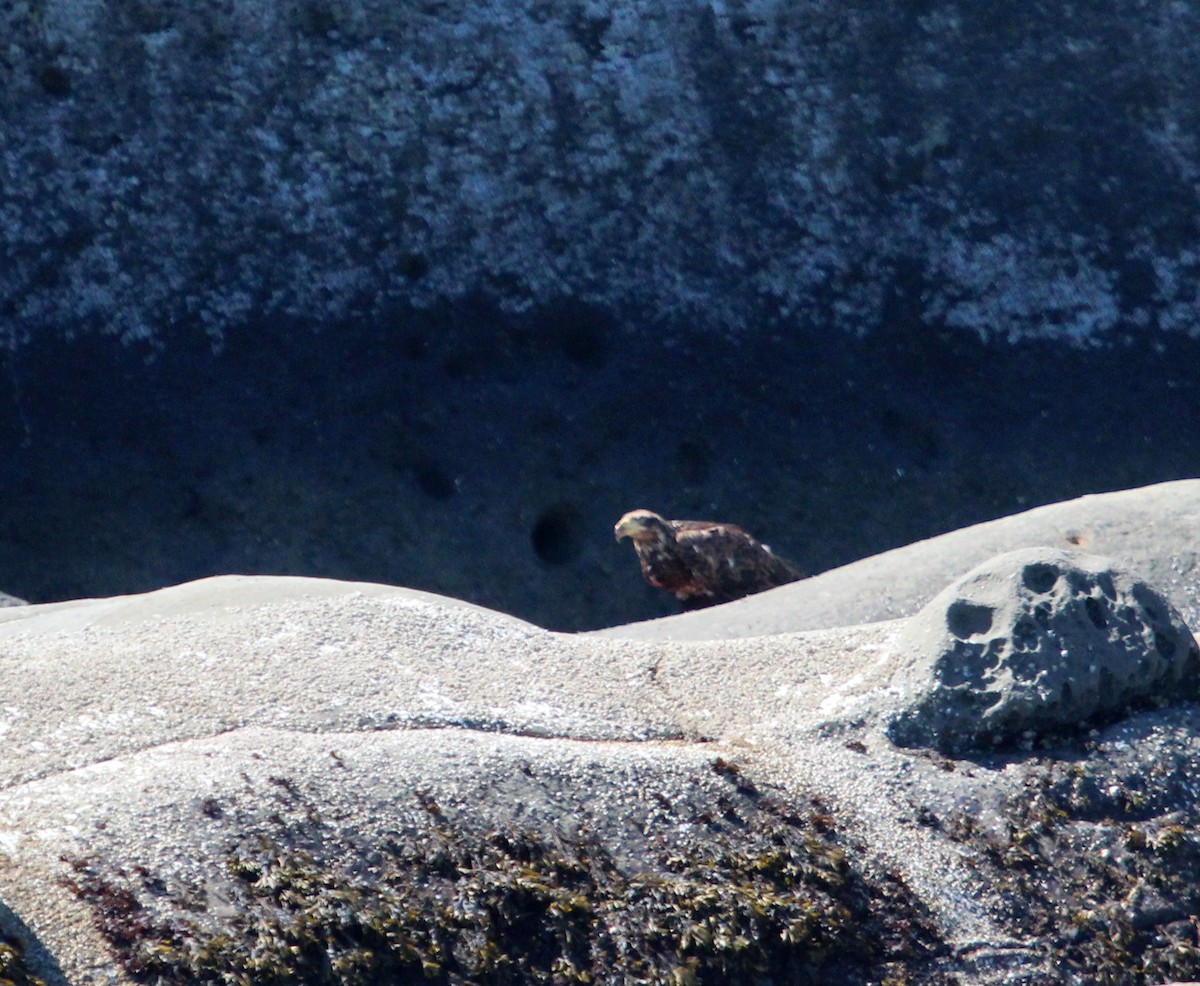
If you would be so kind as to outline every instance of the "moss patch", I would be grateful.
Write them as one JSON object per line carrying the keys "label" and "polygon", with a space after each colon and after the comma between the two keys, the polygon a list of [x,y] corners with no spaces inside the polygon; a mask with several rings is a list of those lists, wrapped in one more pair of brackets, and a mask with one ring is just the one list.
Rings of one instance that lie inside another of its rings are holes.
{"label": "moss patch", "polygon": [[148,870],[94,859],[74,861],[69,886],[93,907],[97,923],[124,968],[142,982],[292,984],[525,984],[622,983],[686,984],[916,983],[943,982],[926,970],[941,947],[927,917],[897,877],[867,877],[847,857],[828,814],[817,804],[798,811],[769,801],[734,767],[719,760],[713,769],[730,781],[731,791],[707,818],[676,819],[656,832],[635,867],[622,861],[618,845],[584,829],[569,836],[514,827],[479,830],[449,820],[430,798],[421,798],[429,826],[382,840],[361,839],[317,820],[302,824],[277,822],[267,835],[238,837],[223,858],[223,875],[202,885],[174,885]]}

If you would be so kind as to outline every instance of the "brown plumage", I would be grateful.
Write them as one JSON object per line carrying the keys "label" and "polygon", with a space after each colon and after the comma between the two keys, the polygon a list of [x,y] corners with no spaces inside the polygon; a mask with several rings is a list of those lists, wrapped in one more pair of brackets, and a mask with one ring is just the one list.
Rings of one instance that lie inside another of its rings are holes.
{"label": "brown plumage", "polygon": [[625,514],[614,528],[618,540],[627,537],[631,539],[646,581],[653,586],[672,592],[680,601],[684,609],[695,609],[726,602],[800,579],[803,573],[737,525],[706,521],[668,520],[649,510],[639,509]]}

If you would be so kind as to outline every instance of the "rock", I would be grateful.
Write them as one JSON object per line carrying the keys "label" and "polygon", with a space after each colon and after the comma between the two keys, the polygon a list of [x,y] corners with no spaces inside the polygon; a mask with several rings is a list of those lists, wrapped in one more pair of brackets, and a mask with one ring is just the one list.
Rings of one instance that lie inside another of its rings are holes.
{"label": "rock", "polygon": [[0,172],[6,176],[0,227],[0,310],[10,333],[94,331],[162,342],[169,332],[220,337],[228,327],[281,317],[325,325],[486,294],[511,311],[582,297],[644,327],[688,323],[713,334],[820,316],[845,330],[926,319],[984,336],[1090,338],[1124,325],[1191,326],[1197,268],[1185,231],[1194,224],[1197,110],[1182,94],[1200,88],[1197,13],[1185,4],[1169,9],[1072,5],[1068,42],[1056,7],[998,18],[991,3],[971,0],[917,17],[903,4],[649,2],[629,0],[513,5],[502,0],[447,0],[434,5],[352,2],[136,4],[47,0],[0,7],[4,91],[0,96]]}
{"label": "rock", "polygon": [[1126,717],[1062,756],[993,755],[984,769],[898,748],[881,737],[882,720],[899,707],[891,685],[904,621],[745,639],[676,643],[555,634],[485,609],[395,587],[293,578],[220,577],[137,596],[15,608],[0,615],[0,671],[8,685],[0,726],[6,742],[0,772],[0,940],[9,980],[62,986],[233,978],[311,981],[331,967],[408,982],[413,943],[452,942],[438,952],[465,984],[495,978],[463,967],[475,956],[543,964],[513,982],[537,981],[560,958],[606,983],[620,979],[621,954],[683,967],[683,981],[747,981],[767,968],[850,982],[883,982],[901,969],[912,984],[1130,981],[1125,973],[1175,960],[1175,935],[1200,905],[1194,877],[1200,824],[1193,779],[1200,774],[1200,704],[1150,710]]}
{"label": "rock", "polygon": [[[726,915],[687,955],[699,962],[697,982],[722,978],[703,970],[735,968],[719,941],[741,936],[754,945],[736,961],[794,967],[831,958],[873,967],[872,982],[912,946],[913,927],[932,957],[966,914],[972,941],[987,918],[957,904],[951,921],[935,930],[924,917],[925,905],[861,851],[847,858],[846,837],[807,779],[773,780],[747,761],[741,738],[773,743],[824,716],[817,707],[826,689],[851,685],[858,646],[881,635],[878,627],[814,640],[739,641],[677,647],[551,633],[494,612],[394,587],[292,578],[222,577],[134,596],[25,607],[0,617],[0,671],[11,684],[1,722],[7,746],[0,772],[0,929],[45,979],[48,955],[70,985],[109,982],[152,959],[163,981],[187,979],[175,964],[224,940],[204,972],[229,960],[240,970],[262,952],[287,961],[270,929],[292,917],[321,943],[326,932],[351,948],[340,960],[403,956],[403,947],[384,948],[366,927],[343,928],[346,899],[366,925],[387,908],[427,864],[447,876],[447,848],[459,862],[445,891],[476,918],[449,934],[498,944],[485,921],[492,899],[548,929],[546,908],[568,906],[569,933],[607,955],[607,941],[662,936],[660,919],[627,902],[644,894],[673,929]],[[263,865],[282,881],[299,865],[319,883],[272,903],[254,883]],[[777,880],[804,883],[804,916],[778,904]],[[856,780],[859,760],[840,736],[804,745],[845,757]],[[157,929],[186,925],[178,951],[145,932],[149,913]],[[562,897],[559,879],[589,871],[598,879],[577,886],[573,900]],[[520,962],[522,920],[499,946]],[[810,953],[795,942],[810,924],[821,945]],[[952,859],[924,869],[941,875],[962,867]],[[795,770],[797,757],[770,758]],[[732,727],[738,743],[717,742]],[[449,910],[423,904],[426,917]],[[396,878],[379,883],[380,864]]]}
{"label": "rock", "polygon": [[1011,552],[980,565],[942,592],[911,620],[894,642],[903,664],[892,683],[913,697],[907,706],[889,720],[888,736],[900,746],[930,746],[948,754],[982,752],[1116,718],[1131,709],[1194,697],[1200,685],[1200,650],[1187,626],[1160,592],[1106,557],[1034,547]]}

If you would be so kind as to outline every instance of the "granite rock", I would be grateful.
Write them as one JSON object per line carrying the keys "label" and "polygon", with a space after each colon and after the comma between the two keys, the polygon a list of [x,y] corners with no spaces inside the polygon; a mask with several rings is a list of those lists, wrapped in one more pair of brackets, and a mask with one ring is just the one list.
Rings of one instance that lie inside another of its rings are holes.
{"label": "granite rock", "polygon": [[911,698],[908,705],[889,720],[889,737],[901,746],[930,746],[948,754],[976,753],[1033,740],[1116,718],[1134,708],[1194,698],[1200,688],[1200,649],[1181,617],[1159,591],[1105,557],[1053,549],[1029,548],[1001,555],[977,567],[934,598],[898,635],[895,646],[903,662],[893,682]]}
{"label": "granite rock", "polygon": [[[1131,968],[1190,977],[1200,965],[1175,947],[1197,907],[1200,703],[1133,711],[1080,742],[1030,755],[1018,748],[958,761],[887,742],[882,726],[905,702],[896,687],[909,620],[711,641],[645,641],[553,633],[480,607],[397,587],[295,578],[218,577],[142,595],[0,609],[0,670],[10,684],[0,723],[7,747],[0,774],[0,940],[50,986],[134,983],[148,960],[250,963],[296,955],[279,923],[354,949],[340,960],[367,960],[379,942],[344,921],[348,899],[360,914],[379,915],[406,886],[379,878],[411,850],[446,876],[447,851],[463,862],[450,892],[478,916],[477,882],[517,890],[521,914],[558,900],[556,882],[567,872],[611,875],[595,883],[599,911],[572,909],[575,939],[603,945],[614,934],[604,894],[622,886],[677,893],[666,924],[641,924],[697,960],[723,961],[721,937],[681,938],[677,921],[720,914],[739,923],[811,889],[835,936],[817,950],[848,984],[896,978],[930,986],[956,980],[989,986],[1129,980]],[[1180,628],[1131,577],[1081,558],[1060,562],[1061,600],[1107,605],[1134,650]],[[788,926],[746,936],[784,961],[814,958],[802,945],[779,951]],[[1034,588],[1048,598],[1046,550],[1035,552]],[[1146,523],[1144,538],[1170,551],[1169,527]],[[946,562],[944,544],[911,547],[914,567],[931,550]],[[263,874],[292,888],[286,895],[263,895]]]}
{"label": "granite rock", "polygon": [[165,343],[177,332],[220,339],[229,327],[282,319],[324,325],[482,297],[516,312],[572,300],[607,309],[628,326],[692,325],[704,332],[746,332],[768,323],[808,322],[860,332],[883,324],[922,323],[993,336],[1089,339],[1146,327],[1194,329],[1198,268],[1192,239],[1196,210],[1200,14],[1187,5],[1035,5],[1015,17],[973,0],[922,11],[905,4],[845,5],[824,0],[655,3],[644,0],[569,2],[318,0],[130,4],[117,0],[22,0],[0,9],[0,176],[0,310],[10,342],[43,330],[65,335],[91,330]]}

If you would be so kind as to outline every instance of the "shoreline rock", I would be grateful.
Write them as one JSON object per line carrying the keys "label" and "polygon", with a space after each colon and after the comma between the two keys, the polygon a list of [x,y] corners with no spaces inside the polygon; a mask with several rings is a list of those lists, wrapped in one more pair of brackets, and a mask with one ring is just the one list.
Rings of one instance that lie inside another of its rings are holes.
{"label": "shoreline rock", "polygon": [[[10,685],[5,705],[6,777],[0,785],[0,931],[20,944],[32,973],[55,985],[130,982],[138,966],[103,933],[142,920],[148,947],[173,913],[230,937],[202,954],[233,969],[256,944],[234,920],[257,880],[294,887],[285,896],[320,937],[348,894],[372,915],[403,891],[404,881],[359,879],[394,846],[404,866],[439,866],[447,894],[470,889],[469,860],[486,861],[494,889],[513,885],[512,859],[525,858],[526,896],[501,898],[520,920],[537,921],[538,907],[568,907],[570,884],[586,853],[609,873],[586,893],[628,903],[651,886],[677,888],[660,918],[681,932],[723,893],[789,921],[773,901],[781,887],[811,894],[815,925],[792,928],[798,954],[823,934],[848,984],[902,975],[914,984],[1127,981],[1146,986],[1197,971],[1200,954],[1176,947],[1200,901],[1200,814],[1191,780],[1200,772],[1200,705],[1137,710],[1081,735],[1023,749],[954,755],[892,744],[887,723],[912,702],[896,681],[913,619],[721,640],[651,641],[553,633],[502,615],[394,587],[295,579],[223,577],[133,597],[8,609],[0,619],[0,668]],[[682,970],[724,960],[714,939],[656,938]],[[603,953],[605,926],[582,910],[571,934]],[[362,961],[373,940],[364,929],[346,932],[346,962]],[[876,946],[860,951],[841,906],[863,927],[879,927]],[[1106,569],[1075,557],[1059,576],[1082,570],[1096,583]],[[1146,550],[1172,529],[1145,527]],[[1113,575],[1114,599],[1137,585]],[[945,544],[910,549],[944,556]],[[764,844],[795,848],[764,857]],[[913,929],[907,953],[896,930]]]}
{"label": "shoreline rock", "polygon": [[904,664],[892,682],[912,699],[888,724],[888,737],[901,746],[929,745],[949,755],[962,755],[1035,742],[1063,731],[1081,730],[1122,717],[1132,709],[1190,701],[1200,696],[1200,647],[1178,613],[1156,589],[1108,559],[1078,552],[1033,548],[999,555],[957,580],[909,620],[894,644]]}
{"label": "shoreline rock", "polygon": [[869,623],[913,616],[940,591],[974,567],[1008,551],[1039,546],[1107,555],[1136,572],[1166,596],[1190,625],[1200,625],[1200,551],[1194,547],[1195,533],[1200,527],[1200,480],[1186,479],[1117,492],[1087,495],[970,526],[857,561],[796,583],[730,603],[716,613],[684,613],[593,632],[602,636],[649,640],[690,640],[721,639]]}

